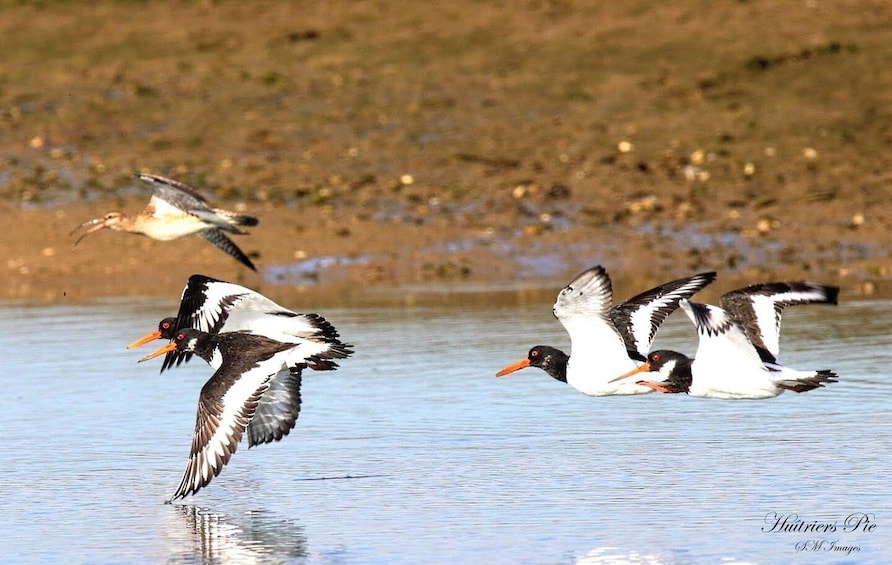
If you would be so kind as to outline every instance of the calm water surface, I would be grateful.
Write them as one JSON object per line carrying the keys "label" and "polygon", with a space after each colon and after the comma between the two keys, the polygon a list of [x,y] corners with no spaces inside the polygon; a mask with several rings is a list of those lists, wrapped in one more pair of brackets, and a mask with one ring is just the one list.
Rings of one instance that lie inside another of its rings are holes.
{"label": "calm water surface", "polygon": [[[890,392],[892,302],[864,302],[787,310],[781,358],[795,368],[835,368],[841,381],[825,389],[761,401],[724,402],[671,395],[589,398],[531,368],[498,380],[493,374],[538,343],[566,346],[567,338],[545,304],[499,308],[322,309],[358,352],[335,373],[310,373],[304,377],[302,412],[296,428],[281,443],[240,450],[210,486],[180,505],[163,504],[180,480],[191,439],[198,391],[212,371],[200,360],[159,376],[160,361],[137,364],[136,359],[151,350],[128,351],[123,347],[175,311],[175,303],[122,300],[83,306],[40,308],[0,305],[0,351],[4,392],[0,423],[6,444],[0,456],[0,508],[5,523],[0,562],[35,563],[725,563],[892,563],[892,490],[889,479],[892,419]],[[677,313],[665,325],[657,344],[692,352],[694,335],[688,320]],[[774,516],[794,516],[831,532],[770,531]],[[852,514],[865,514],[871,525],[847,532],[843,522]]]}

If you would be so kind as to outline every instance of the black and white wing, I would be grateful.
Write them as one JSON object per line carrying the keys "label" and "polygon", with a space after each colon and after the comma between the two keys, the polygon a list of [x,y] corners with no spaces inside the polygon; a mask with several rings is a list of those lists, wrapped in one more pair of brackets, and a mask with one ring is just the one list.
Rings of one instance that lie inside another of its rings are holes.
{"label": "black and white wing", "polygon": [[695,303],[683,298],[679,305],[696,326],[699,337],[699,342],[694,362],[700,366],[714,367],[718,368],[729,367],[736,370],[745,367],[761,369],[764,365],[755,348],[746,335],[741,324],[722,308],[706,304]]}
{"label": "black and white wing", "polygon": [[716,272],[705,272],[688,277],[678,279],[658,286],[633,297],[610,310],[609,316],[622,338],[631,358],[641,361],[645,361],[657,332],[666,318],[678,308],[680,300],[687,299],[716,279]]}
{"label": "black and white wing", "polygon": [[[181,300],[177,316],[177,328],[190,328],[213,334],[217,334],[224,330],[234,305],[247,300],[256,308],[281,308],[280,306],[246,287],[216,279],[205,275],[195,274],[189,278],[181,296]],[[161,367],[161,371],[189,360],[193,353],[172,351],[167,354]],[[231,324],[224,331],[235,331],[247,328],[235,327]]]}
{"label": "black and white wing", "polygon": [[193,275],[189,280],[181,302],[182,319],[178,315],[178,323],[187,323],[210,333],[245,331],[293,346],[288,356],[290,365],[305,365],[314,370],[334,370],[339,366],[332,360],[345,358],[353,353],[352,346],[341,341],[337,329],[321,315],[313,313],[297,313],[283,307],[259,293],[243,286],[214,279],[201,275]]}
{"label": "black and white wing", "polygon": [[[219,333],[225,331],[234,331],[250,328],[242,327],[234,327],[229,317],[238,311],[251,311],[254,318],[262,312],[287,311],[283,307],[247,287],[213,278],[205,275],[195,274],[189,278],[182,294],[178,319],[178,323],[210,333]],[[243,322],[235,324],[241,326]]]}
{"label": "black and white wing", "polygon": [[270,381],[267,389],[260,399],[253,417],[247,427],[248,448],[261,444],[280,440],[290,432],[294,427],[298,418],[301,404],[301,392],[300,394],[302,366],[295,366],[281,369]]}
{"label": "black and white wing", "polygon": [[203,387],[199,398],[195,428],[190,454],[182,480],[171,501],[194,493],[210,483],[221,471],[235,452],[244,431],[254,416],[258,403],[266,391],[275,369],[271,370],[269,362],[247,365],[237,360],[224,363]]}
{"label": "black and white wing", "polygon": [[306,366],[316,371],[336,370],[339,366],[335,359],[347,358],[354,353],[352,345],[342,342],[338,332],[333,325],[320,315],[314,313],[300,314],[277,312],[265,317],[257,329],[267,336],[280,341],[293,344],[293,348],[287,354],[288,364],[292,366]]}
{"label": "black and white wing", "polygon": [[817,303],[836,304],[839,291],[838,287],[805,282],[774,282],[752,285],[726,293],[720,299],[721,306],[734,318],[740,322],[747,336],[755,347],[764,363],[778,363],[780,334],[782,311],[786,306]]}
{"label": "black and white wing", "polygon": [[[304,363],[314,370],[333,370],[339,366],[332,360],[346,357],[353,353],[352,346],[341,342],[337,330],[323,317],[315,313],[303,314],[296,313],[283,307],[259,293],[243,286],[197,274],[190,277],[183,292],[177,317],[177,328],[191,328],[214,334],[238,331],[247,331],[284,343],[290,343],[297,346],[290,356],[294,365]],[[191,353],[172,351],[167,353],[161,371],[191,359]]]}

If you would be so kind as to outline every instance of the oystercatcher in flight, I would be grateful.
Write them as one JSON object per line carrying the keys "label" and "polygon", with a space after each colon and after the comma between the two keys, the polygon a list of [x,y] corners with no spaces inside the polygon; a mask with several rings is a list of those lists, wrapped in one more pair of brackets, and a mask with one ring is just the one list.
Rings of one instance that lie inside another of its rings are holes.
{"label": "oystercatcher in flight", "polygon": [[778,361],[782,310],[787,306],[812,303],[837,304],[839,287],[799,282],[789,283],[777,282],[752,285],[726,293],[720,299],[721,307],[682,300],[681,306],[697,328],[699,343],[694,359],[676,351],[660,350],[651,352],[643,365],[618,377],[615,381],[646,372],[653,377],[637,382],[660,392],[672,393],[685,392],[692,396],[725,399],[758,399],[774,397],[785,391],[804,392],[838,381],[837,375],[831,370],[801,371],[785,367]]}
{"label": "oystercatcher in flight", "polygon": [[582,273],[560,292],[553,307],[553,313],[570,335],[571,351],[569,355],[554,347],[538,345],[530,349],[527,357],[498,371],[497,376],[503,376],[529,366],[541,368],[554,378],[569,384],[581,392],[593,396],[636,394],[651,392],[652,388],[632,382],[611,382],[612,377],[635,368],[644,361],[657,331],[662,323],[678,306],[680,300],[690,297],[715,279],[715,272],[707,272],[669,282],[642,293],[616,306],[612,306],[612,285],[606,270],[601,266],[595,266]]}
{"label": "oystercatcher in flight", "polygon": [[[244,330],[257,335],[262,335],[274,340],[292,344],[293,348],[289,355],[295,359],[294,365],[303,364],[314,370],[334,370],[339,366],[334,359],[344,358],[352,354],[352,346],[341,342],[337,330],[322,316],[314,313],[302,314],[294,312],[283,307],[259,293],[243,286],[197,274],[189,278],[183,291],[177,316],[162,319],[156,330],[129,344],[128,349],[142,345],[156,339],[172,339],[178,329],[191,328],[214,334]],[[192,355],[189,351],[171,350],[164,359],[161,371],[188,360]]]}
{"label": "oystercatcher in flight", "polygon": [[157,339],[171,339],[170,343],[140,360],[142,361],[166,354],[162,370],[179,364],[196,353],[217,370],[201,392],[192,453],[183,481],[173,498],[180,498],[196,491],[217,475],[235,450],[243,431],[247,433],[249,447],[282,439],[294,427],[300,411],[302,371],[308,367],[317,370],[334,370],[339,367],[335,359],[345,358],[353,353],[352,346],[341,342],[334,326],[318,314],[300,314],[290,311],[251,289],[202,275],[192,275],[184,288],[178,316],[162,319],[157,330],[130,344],[129,349]]}
{"label": "oystercatcher in flight", "polygon": [[216,370],[203,387],[199,396],[195,428],[185,473],[178,488],[168,502],[193,494],[210,483],[230,460],[245,432],[248,436],[249,447],[278,440],[287,435],[294,426],[299,413],[301,399],[300,390],[302,365],[293,365],[293,345],[244,331],[213,334],[187,328],[176,331],[172,341],[143,359],[149,359],[171,351],[196,353]]}

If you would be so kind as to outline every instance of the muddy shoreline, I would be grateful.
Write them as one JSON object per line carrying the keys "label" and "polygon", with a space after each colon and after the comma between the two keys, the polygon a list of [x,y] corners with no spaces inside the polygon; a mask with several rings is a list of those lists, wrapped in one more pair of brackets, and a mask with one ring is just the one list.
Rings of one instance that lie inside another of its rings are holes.
{"label": "muddy shoreline", "polygon": [[[62,303],[123,296],[155,296],[176,299],[189,275],[201,273],[250,286],[283,301],[351,305],[542,301],[552,300],[558,289],[580,271],[594,264],[604,264],[613,278],[616,298],[626,297],[666,280],[705,270],[718,270],[719,278],[705,298],[744,284],[775,279],[810,280],[842,286],[845,298],[888,297],[892,288],[886,279],[866,277],[856,263],[823,262],[800,253],[790,265],[774,257],[788,247],[803,248],[798,235],[789,240],[694,231],[688,226],[649,224],[599,227],[570,225],[539,230],[511,229],[514,218],[497,218],[479,225],[450,225],[450,218],[431,211],[427,220],[379,222],[361,218],[365,211],[331,208],[316,214],[289,208],[266,207],[250,208],[262,221],[251,233],[234,239],[259,267],[254,274],[196,236],[170,242],[157,242],[144,237],[105,230],[89,237],[76,246],[69,232],[81,222],[116,208],[118,202],[105,199],[85,205],[5,210],[14,227],[0,243],[0,252],[8,259],[1,275],[4,299],[40,303]],[[134,198],[118,208],[137,211],[144,203]],[[822,267],[803,270],[805,261]],[[670,233],[672,228],[688,232]],[[729,268],[729,257],[737,257]]]}

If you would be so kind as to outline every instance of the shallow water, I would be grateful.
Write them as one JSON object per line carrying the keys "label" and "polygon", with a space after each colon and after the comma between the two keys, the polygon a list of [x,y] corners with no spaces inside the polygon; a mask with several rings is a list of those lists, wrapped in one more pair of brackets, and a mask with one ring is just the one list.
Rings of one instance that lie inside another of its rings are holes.
{"label": "shallow water", "polygon": [[[796,368],[835,368],[841,381],[825,389],[761,401],[724,402],[671,395],[589,398],[533,368],[498,380],[493,374],[540,342],[566,347],[567,338],[545,304],[498,308],[322,309],[358,352],[335,373],[310,373],[304,377],[302,411],[296,429],[280,443],[239,450],[218,478],[184,504],[163,504],[179,482],[190,442],[198,392],[211,370],[200,360],[159,376],[160,362],[135,363],[145,351],[127,351],[123,347],[175,310],[175,304],[128,300],[47,309],[0,305],[0,338],[5,392],[0,424],[5,436],[0,503],[6,524],[0,562],[41,563],[396,563],[867,563],[892,562],[892,492],[889,483],[892,412],[889,408],[892,302],[865,302],[787,310],[784,321],[783,361]],[[676,313],[658,336],[658,344],[692,352],[693,327]],[[769,532],[774,515],[793,515],[832,532]],[[846,532],[844,520],[856,512],[866,514],[871,523]]]}

